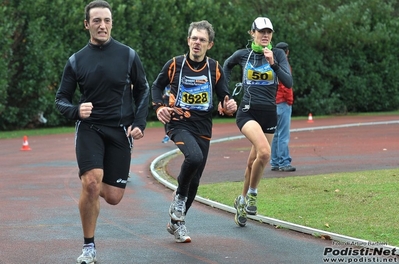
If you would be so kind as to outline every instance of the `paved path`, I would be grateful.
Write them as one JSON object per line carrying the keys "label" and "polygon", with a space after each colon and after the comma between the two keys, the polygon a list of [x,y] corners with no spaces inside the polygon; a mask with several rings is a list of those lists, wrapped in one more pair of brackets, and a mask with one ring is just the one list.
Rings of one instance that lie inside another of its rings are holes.
{"label": "paved path", "polygon": [[[264,178],[275,177],[302,176],[332,173],[395,168],[399,168],[399,116],[385,116],[375,117],[371,116],[355,117],[345,117],[314,119],[313,124],[306,121],[294,120],[291,127],[293,131],[291,135],[290,150],[293,159],[292,165],[298,168],[296,172],[270,172],[270,167],[265,170]],[[250,143],[245,138],[237,140],[224,142],[211,145],[209,160],[202,179],[202,183],[207,183],[229,181],[242,181],[247,158],[250,150]],[[214,127],[214,138],[224,137],[224,135],[232,137],[240,135],[237,128],[234,124],[225,124]],[[181,162],[184,157],[180,155],[168,163],[167,170],[170,175],[178,175]]]}
{"label": "paved path", "polygon": [[[275,229],[271,226],[252,221],[244,228],[240,228],[235,225],[232,214],[195,203],[187,218],[187,224],[193,241],[189,244],[177,244],[164,228],[169,218],[167,212],[171,199],[171,190],[158,183],[152,176],[149,170],[150,164],[156,157],[175,148],[172,144],[160,144],[163,134],[162,129],[147,128],[145,138],[136,142],[131,164],[132,180],[128,185],[124,198],[118,206],[107,205],[102,201],[96,236],[99,264],[128,263],[323,263],[323,253],[325,249],[332,246],[331,242],[319,239],[297,232],[281,229]],[[74,263],[81,250],[82,234],[77,205],[80,189],[74,152],[74,134],[69,134],[31,137],[27,131],[31,151],[20,151],[22,139],[0,140],[0,264],[39,263]],[[296,175],[309,175],[322,171],[317,169],[324,162],[325,166],[340,159],[336,156],[330,157],[326,151],[332,147],[340,149],[342,158],[341,165],[352,155],[364,155],[368,145],[380,142],[371,158],[358,164],[369,163],[375,168],[398,167],[398,153],[397,138],[399,125],[378,125],[378,132],[374,132],[373,126],[360,127],[355,133],[366,137],[362,142],[352,141],[358,148],[343,149],[351,133],[340,133],[341,129],[315,130],[311,136],[306,136],[307,132],[293,133],[292,152],[298,171]],[[246,157],[247,145],[242,139],[218,146],[214,143],[211,148],[211,154],[204,181],[213,182],[226,174],[222,162],[230,162],[234,159],[224,157],[232,154],[231,149],[238,156]],[[216,125],[214,129],[214,139],[230,136],[240,136],[235,126]],[[230,164],[228,172],[238,170],[229,176],[228,180],[241,180],[244,163]],[[293,121],[293,128],[328,125],[334,121],[322,121],[314,117],[314,124],[309,124],[305,121]],[[395,116],[364,119],[356,122],[374,122],[398,120]],[[337,118],[339,123],[354,123],[348,118]],[[378,159],[392,159],[385,164],[380,164]],[[331,166],[330,170],[341,169],[342,166]],[[330,147],[323,145],[331,140]],[[264,176],[273,174],[269,170]],[[334,138],[339,131],[341,136]],[[239,143],[235,148],[232,142]],[[281,173],[274,177],[283,177]],[[361,150],[355,154],[356,149]]]}

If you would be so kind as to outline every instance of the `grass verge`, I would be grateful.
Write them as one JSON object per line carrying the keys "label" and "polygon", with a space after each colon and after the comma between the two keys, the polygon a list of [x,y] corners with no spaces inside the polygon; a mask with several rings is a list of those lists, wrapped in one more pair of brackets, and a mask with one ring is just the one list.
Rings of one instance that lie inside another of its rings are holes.
{"label": "grass verge", "polygon": [[[383,170],[295,177],[262,179],[258,187],[258,213],[262,215],[317,229],[357,238],[399,246],[399,239],[397,235],[399,224],[396,220],[399,210],[397,203],[399,196],[397,189],[399,182],[399,168],[390,170]],[[232,206],[235,197],[241,193],[243,182],[225,182],[223,183],[209,184],[200,186],[198,193],[202,197]]]}

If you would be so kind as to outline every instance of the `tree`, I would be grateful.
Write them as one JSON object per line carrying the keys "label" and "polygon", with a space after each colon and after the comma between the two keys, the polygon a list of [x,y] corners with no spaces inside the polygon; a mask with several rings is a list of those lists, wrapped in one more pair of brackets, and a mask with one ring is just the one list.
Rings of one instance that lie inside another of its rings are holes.
{"label": "tree", "polygon": [[[268,16],[274,25],[273,44],[284,41],[290,44],[290,60],[293,70],[295,102],[292,115],[307,115],[309,111],[316,115],[354,112],[398,110],[399,102],[399,68],[397,44],[399,40],[399,3],[393,0],[355,0],[350,2],[342,0],[321,0],[315,1],[281,0],[277,2],[248,0],[215,1],[207,0],[189,0],[185,1],[169,0],[142,1],[138,0],[115,0],[110,3],[113,9],[114,22],[112,34],[114,38],[132,47],[138,52],[146,70],[148,80],[151,85],[165,62],[174,56],[187,52],[187,29],[191,22],[205,19],[213,24],[216,34],[215,45],[207,54],[221,63],[236,50],[248,46],[250,38],[248,34],[252,21],[258,16]],[[84,4],[77,0],[64,1],[58,0],[3,0],[0,6],[1,18],[0,31],[2,35],[0,50],[2,58],[0,62],[0,127],[4,130],[18,129],[28,127],[70,125],[74,122],[63,118],[54,107],[54,98],[61,78],[62,70],[69,56],[87,44],[89,35],[84,28]],[[241,71],[236,67],[231,80],[231,91],[236,82],[241,82]],[[48,119],[47,125],[36,122],[39,111]],[[157,119],[151,110],[149,119]]]}

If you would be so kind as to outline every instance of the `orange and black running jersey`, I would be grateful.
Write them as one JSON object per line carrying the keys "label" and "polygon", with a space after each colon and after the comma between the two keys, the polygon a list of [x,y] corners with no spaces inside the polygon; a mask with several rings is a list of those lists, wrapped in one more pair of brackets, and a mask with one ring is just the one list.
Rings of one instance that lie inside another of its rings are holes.
{"label": "orange and black running jersey", "polygon": [[[172,118],[168,125],[168,129],[181,128],[186,129],[200,136],[211,137],[212,131],[212,119],[213,111],[218,102],[223,100],[226,95],[230,96],[226,82],[221,67],[218,62],[206,56],[204,61],[198,63],[190,60],[189,56],[181,55],[170,60],[166,63],[152,86],[152,96],[154,109],[163,106],[162,95],[163,88],[170,83],[171,90],[169,100],[169,107],[173,107]],[[215,94],[218,100],[215,102],[213,98]]]}

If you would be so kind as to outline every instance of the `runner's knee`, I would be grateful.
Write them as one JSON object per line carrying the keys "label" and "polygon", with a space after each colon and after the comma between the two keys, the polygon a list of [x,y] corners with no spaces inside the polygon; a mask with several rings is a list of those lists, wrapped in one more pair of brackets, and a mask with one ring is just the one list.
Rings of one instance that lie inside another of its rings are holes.
{"label": "runner's knee", "polygon": [[121,201],[123,196],[123,191],[122,193],[114,192],[110,193],[106,193],[102,192],[101,195],[108,204],[113,205],[117,205]]}

